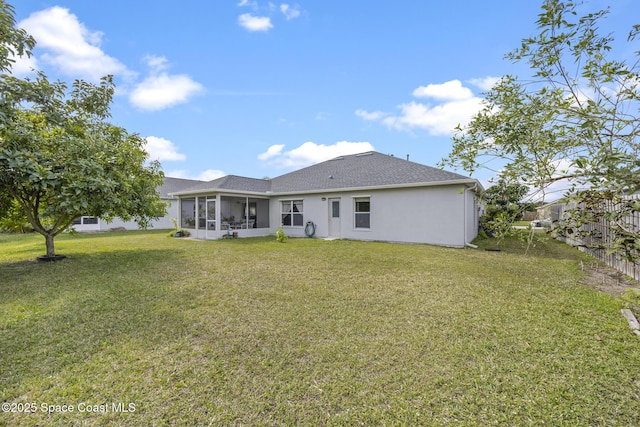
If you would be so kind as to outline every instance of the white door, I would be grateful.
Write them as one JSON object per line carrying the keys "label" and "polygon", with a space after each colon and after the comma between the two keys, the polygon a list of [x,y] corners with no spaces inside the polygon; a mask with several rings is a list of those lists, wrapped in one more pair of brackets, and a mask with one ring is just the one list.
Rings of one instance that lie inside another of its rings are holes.
{"label": "white door", "polygon": [[341,218],[340,220],[341,213],[340,198],[330,198],[328,203],[329,207],[329,213],[328,211],[329,221],[329,237],[340,237],[341,233]]}
{"label": "white door", "polygon": [[211,199],[207,198],[206,203],[206,229],[205,233],[207,238],[212,238],[217,236],[216,231],[217,230],[216,223],[216,199]]}

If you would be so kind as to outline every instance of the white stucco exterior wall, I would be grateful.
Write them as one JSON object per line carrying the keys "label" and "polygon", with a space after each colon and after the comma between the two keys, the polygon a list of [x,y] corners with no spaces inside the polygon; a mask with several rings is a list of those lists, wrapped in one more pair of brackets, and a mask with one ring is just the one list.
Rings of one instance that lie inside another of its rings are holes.
{"label": "white stucco exterior wall", "polygon": [[[174,228],[171,218],[178,219],[178,211],[179,201],[177,200],[162,199],[166,204],[166,215],[150,222],[148,229],[170,229]],[[108,224],[101,219],[101,230],[108,230],[114,228],[123,227],[128,230],[136,230],[141,229],[135,221],[124,221],[118,217]]]}
{"label": "white stucco exterior wall", "polygon": [[[312,220],[316,225],[315,237],[329,237],[330,198],[340,198],[340,235],[335,237],[358,240],[373,240],[415,243],[423,243],[447,246],[462,247],[477,235],[477,212],[473,191],[465,191],[464,185],[437,186],[334,193],[297,195],[274,197],[271,202],[270,211],[273,234],[281,221],[281,200],[303,200],[304,224]],[[355,228],[355,198],[370,197],[370,229]],[[286,234],[293,237],[305,237],[304,225],[300,227],[284,227]]]}
{"label": "white stucco exterior wall", "polygon": [[[84,232],[107,231],[114,228],[118,228],[122,227],[128,230],[138,230],[139,228],[138,224],[134,221],[124,221],[117,216],[114,220],[108,223],[104,220],[99,218],[97,224],[89,224],[85,225],[81,224],[77,224],[72,227],[79,232]],[[148,229],[170,229],[175,228],[170,218],[178,218],[178,209],[179,203],[178,199],[171,200],[167,199],[162,199],[167,205],[167,211],[166,215],[150,222]]]}

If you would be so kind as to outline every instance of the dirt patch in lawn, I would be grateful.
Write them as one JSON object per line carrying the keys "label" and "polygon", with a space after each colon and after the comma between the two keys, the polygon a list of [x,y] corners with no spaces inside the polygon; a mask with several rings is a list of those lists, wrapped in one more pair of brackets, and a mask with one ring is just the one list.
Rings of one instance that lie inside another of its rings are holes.
{"label": "dirt patch in lawn", "polygon": [[583,270],[588,274],[584,280],[585,283],[599,290],[615,297],[618,297],[628,289],[633,288],[640,289],[640,282],[629,277],[610,267],[601,265],[587,265],[583,265]]}
{"label": "dirt patch in lawn", "polygon": [[[623,307],[631,311],[636,318],[640,320],[640,282],[623,274],[616,270],[605,265],[596,265],[598,264],[586,265],[582,264],[582,268],[587,274],[583,281],[588,285],[600,291],[619,299],[623,302]],[[626,292],[632,289],[635,291]],[[638,335],[638,331],[633,331]]]}

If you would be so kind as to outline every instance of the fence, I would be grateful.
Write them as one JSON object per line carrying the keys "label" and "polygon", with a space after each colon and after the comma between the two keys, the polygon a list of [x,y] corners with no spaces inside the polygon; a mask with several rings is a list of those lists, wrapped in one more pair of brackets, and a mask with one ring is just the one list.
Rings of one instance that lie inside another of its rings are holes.
{"label": "fence", "polygon": [[[576,246],[581,250],[601,260],[610,266],[625,274],[640,281],[640,266],[638,262],[630,262],[618,253],[607,253],[607,248],[612,243],[613,235],[610,222],[601,216],[599,221],[590,223],[582,226],[579,231],[590,233],[585,237],[576,236],[576,233],[567,237],[558,239],[570,245]],[[565,216],[564,212],[570,209],[574,209],[577,205],[574,203],[565,204],[559,203],[547,207],[551,208],[545,212],[552,221],[552,225],[562,221]],[[636,211],[628,215],[624,220],[624,225],[630,229],[635,230],[636,234],[640,232],[640,212]],[[616,210],[616,205],[611,202],[606,202],[601,205],[602,212],[612,212]],[[639,199],[640,195],[633,195],[631,196],[625,196],[629,199]]]}

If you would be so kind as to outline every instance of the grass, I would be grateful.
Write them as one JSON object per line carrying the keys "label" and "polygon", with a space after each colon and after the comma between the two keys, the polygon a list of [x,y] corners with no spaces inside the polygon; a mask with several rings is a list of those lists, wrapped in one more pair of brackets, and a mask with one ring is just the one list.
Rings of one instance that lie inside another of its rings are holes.
{"label": "grass", "polygon": [[[580,252],[553,241],[539,243],[526,255],[518,242],[508,240],[497,253],[481,250],[494,244],[482,241],[478,250],[367,242],[290,239],[284,244],[268,238],[203,241],[167,238],[164,232],[125,232],[59,237],[56,250],[70,258],[57,264],[31,261],[44,250],[40,236],[0,236],[0,401],[24,409],[26,403],[35,413],[0,413],[0,425],[500,425],[640,425],[640,343],[620,314],[620,302],[581,284]],[[65,408],[48,405],[74,405],[74,412],[60,412]]]}

